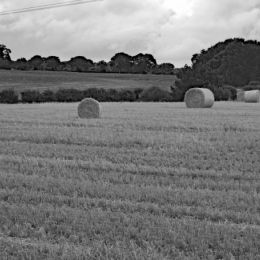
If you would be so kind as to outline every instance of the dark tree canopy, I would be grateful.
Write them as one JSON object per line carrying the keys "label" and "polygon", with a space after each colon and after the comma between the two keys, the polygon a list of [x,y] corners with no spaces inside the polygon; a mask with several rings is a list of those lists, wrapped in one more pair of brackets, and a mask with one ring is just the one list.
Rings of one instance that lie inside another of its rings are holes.
{"label": "dark tree canopy", "polygon": [[59,57],[55,56],[47,56],[49,57],[45,58],[45,61],[47,61],[51,60],[59,63],[60,61]]}
{"label": "dark tree canopy", "polygon": [[34,55],[33,57],[29,59],[29,62],[37,61],[41,60],[39,61],[44,61],[44,58],[39,55]]}
{"label": "dark tree canopy", "polygon": [[139,61],[144,60],[148,62],[152,65],[156,65],[157,63],[154,57],[152,56],[154,55],[148,54],[144,54],[140,53],[132,57],[132,60],[135,61]]}
{"label": "dark tree canopy", "polygon": [[0,44],[0,58],[7,60],[9,60],[10,62],[11,58],[10,56],[11,50],[7,48],[4,44]]}
{"label": "dark tree canopy", "polygon": [[87,57],[81,56],[74,56],[76,57],[72,57],[69,62],[84,62],[91,63],[93,66],[94,62],[90,59],[85,58]]}
{"label": "dark tree canopy", "polygon": [[186,66],[180,70],[179,77],[182,82],[189,82],[192,84],[198,80],[202,82],[209,82],[212,84],[221,86],[225,84],[236,86],[244,86],[250,81],[260,77],[260,42],[253,40],[247,41],[241,38],[236,38],[232,39],[228,39],[223,42],[220,42],[211,47],[206,50],[202,50],[199,54],[194,54],[191,59],[192,63],[192,67]]}
{"label": "dark tree canopy", "polygon": [[26,58],[22,57],[23,58],[19,58],[15,61],[18,62],[27,62]]}
{"label": "dark tree canopy", "polygon": [[114,61],[119,58],[122,58],[131,60],[133,58],[131,56],[123,52],[118,52],[120,53],[116,53],[111,59],[111,61]]}

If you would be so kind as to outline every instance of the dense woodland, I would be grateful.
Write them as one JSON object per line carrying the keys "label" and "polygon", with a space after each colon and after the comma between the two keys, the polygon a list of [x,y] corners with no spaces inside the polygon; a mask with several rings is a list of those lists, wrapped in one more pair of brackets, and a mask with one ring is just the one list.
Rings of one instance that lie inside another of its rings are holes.
{"label": "dense woodland", "polygon": [[[173,64],[169,63],[158,64],[155,58],[150,54],[140,54],[132,56],[122,52],[115,54],[109,62],[103,61],[95,62],[82,56],[73,57],[69,61],[61,62],[59,58],[55,56],[43,57],[37,55],[28,60],[21,58],[14,61],[10,58],[11,50],[4,45],[0,43],[0,69],[35,70],[60,71],[83,72],[128,73],[133,73],[138,74],[142,73],[149,74],[175,74],[178,80],[172,84],[171,91],[165,99],[165,92],[162,99],[169,101],[183,101],[184,95],[189,88],[196,87],[205,87],[211,89],[214,93],[216,100],[234,100],[236,97],[236,88],[253,89],[257,89],[260,85],[260,42],[253,40],[245,40],[241,38],[235,38],[220,42],[211,47],[206,50],[202,50],[199,54],[194,54],[191,59],[192,65],[190,66],[186,65],[182,68],[176,69]],[[111,92],[105,94],[106,98],[102,97],[104,93],[98,99],[112,100],[122,101],[117,95],[121,96],[121,92],[116,94],[116,97],[110,97],[114,90],[109,91]],[[160,91],[152,89],[152,93],[158,94]],[[149,99],[159,101],[157,96]],[[133,101],[140,99],[132,92],[135,97]]]}
{"label": "dense woodland", "polygon": [[260,42],[253,40],[249,40],[247,41],[241,38],[235,38],[233,39],[228,39],[223,42],[220,42],[206,50],[202,50],[199,54],[194,54],[191,59],[192,65],[190,66],[185,65],[184,67],[179,70],[178,76],[180,79],[180,84],[184,86],[194,84],[196,85],[208,83],[215,86],[230,85],[236,87],[242,87],[246,85],[251,81],[260,81]]}

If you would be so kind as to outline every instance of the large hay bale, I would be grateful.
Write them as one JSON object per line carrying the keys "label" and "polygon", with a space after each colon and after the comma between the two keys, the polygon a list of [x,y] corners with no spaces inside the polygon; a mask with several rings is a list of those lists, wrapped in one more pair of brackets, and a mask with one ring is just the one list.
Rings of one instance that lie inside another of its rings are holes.
{"label": "large hay bale", "polygon": [[78,106],[78,116],[81,118],[99,118],[100,116],[101,111],[100,110],[100,106],[99,102],[92,98],[86,98],[82,100]]}
{"label": "large hay bale", "polygon": [[260,91],[258,90],[251,90],[249,91],[245,91],[244,95],[244,99],[246,103],[258,103],[260,98]]}
{"label": "large hay bale", "polygon": [[209,108],[213,106],[214,102],[214,95],[211,90],[204,88],[190,88],[185,94],[184,100],[188,108]]}

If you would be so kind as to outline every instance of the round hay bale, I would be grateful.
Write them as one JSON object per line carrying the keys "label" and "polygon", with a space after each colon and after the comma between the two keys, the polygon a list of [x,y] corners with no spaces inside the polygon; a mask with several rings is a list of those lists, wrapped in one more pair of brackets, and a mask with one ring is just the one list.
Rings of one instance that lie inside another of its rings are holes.
{"label": "round hay bale", "polygon": [[99,118],[100,116],[101,111],[100,110],[100,105],[98,101],[92,98],[86,98],[82,100],[78,106],[78,116],[81,118]]}
{"label": "round hay bale", "polygon": [[244,101],[247,103],[258,103],[260,99],[260,91],[258,90],[251,90],[249,91],[245,91],[244,94]]}
{"label": "round hay bale", "polygon": [[209,108],[213,106],[214,102],[214,95],[211,90],[204,88],[190,88],[185,94],[184,100],[188,108]]}

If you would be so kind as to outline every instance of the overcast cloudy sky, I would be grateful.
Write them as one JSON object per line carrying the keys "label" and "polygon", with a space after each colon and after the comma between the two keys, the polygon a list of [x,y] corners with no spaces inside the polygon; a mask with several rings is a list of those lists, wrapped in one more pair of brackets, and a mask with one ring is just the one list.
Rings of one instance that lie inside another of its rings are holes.
{"label": "overcast cloudy sky", "polygon": [[[233,37],[240,37],[260,40],[260,0],[104,0],[103,2],[99,2],[42,11],[4,16],[0,16],[0,43],[4,44],[12,50],[12,60],[22,57],[29,58],[37,54],[44,56],[56,55],[65,60],[77,55],[82,55],[95,61],[104,60],[108,61],[116,52],[125,52],[132,55],[142,52],[153,54],[159,63],[170,62],[179,67],[190,63],[191,56],[202,49],[206,49],[217,42]],[[63,0],[0,0],[0,11],[9,10],[42,4],[61,2]]]}

